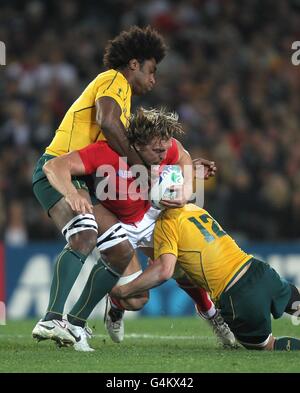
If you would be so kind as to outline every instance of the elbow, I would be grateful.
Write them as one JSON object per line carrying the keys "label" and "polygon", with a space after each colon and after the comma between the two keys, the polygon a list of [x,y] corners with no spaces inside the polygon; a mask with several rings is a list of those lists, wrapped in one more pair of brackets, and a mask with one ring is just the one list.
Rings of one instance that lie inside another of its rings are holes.
{"label": "elbow", "polygon": [[62,159],[63,156],[59,157],[56,157],[50,160],[45,163],[42,169],[47,178],[52,177],[54,174],[59,173],[64,169],[67,167],[67,161],[66,163],[63,157]]}
{"label": "elbow", "polygon": [[169,280],[172,276],[173,275],[173,271],[166,266],[162,265],[159,274],[159,281],[162,282]]}
{"label": "elbow", "polygon": [[48,177],[49,174],[53,171],[54,163],[53,161],[56,159],[51,159],[51,160],[46,162],[42,168],[43,171],[46,176]]}

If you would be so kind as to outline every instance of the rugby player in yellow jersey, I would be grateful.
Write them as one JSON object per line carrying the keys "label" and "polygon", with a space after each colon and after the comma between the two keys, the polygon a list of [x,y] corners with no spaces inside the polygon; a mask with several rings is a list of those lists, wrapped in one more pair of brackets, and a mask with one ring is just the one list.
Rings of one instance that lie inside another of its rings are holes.
{"label": "rugby player in yellow jersey", "polygon": [[46,152],[37,163],[33,176],[33,191],[42,206],[65,237],[68,244],[59,255],[56,262],[51,286],[49,303],[46,314],[42,321],[38,322],[32,332],[33,336],[39,340],[60,337],[57,341],[61,344],[76,343],[78,336],[85,347],[86,333],[83,328],[84,324],[77,320],[78,328],[75,337],[62,320],[63,309],[68,295],[87,257],[97,244],[97,239],[106,239],[109,247],[102,252],[86,284],[88,288],[92,280],[97,283],[97,297],[82,299],[85,305],[92,309],[114,285],[124,272],[134,255],[134,251],[128,240],[124,241],[125,232],[119,224],[117,218],[100,204],[92,205],[85,179],[73,177],[72,181],[79,193],[78,204],[73,210],[68,202],[72,195],[63,196],[51,186],[43,170],[53,157],[61,156],[102,139],[107,139],[108,144],[121,156],[127,158],[130,164],[144,164],[139,155],[130,145],[126,137],[126,128],[130,113],[131,95],[143,95],[154,87],[157,64],[164,58],[166,49],[163,39],[155,30],[149,27],[143,29],[135,26],[128,31],[123,31],[107,45],[104,55],[104,64],[108,71],[99,74],[87,87],[67,112]]}
{"label": "rugby player in yellow jersey", "polygon": [[175,267],[180,266],[195,284],[206,289],[213,299],[219,306],[224,319],[241,344],[248,349],[283,350],[300,350],[300,339],[289,337],[273,338],[271,327],[271,313],[275,319],[281,317],[284,312],[294,314],[300,301],[299,290],[293,285],[283,279],[267,264],[254,258],[240,249],[233,239],[227,234],[208,212],[191,203],[182,208],[165,210],[156,222],[154,234],[154,250],[155,260],[140,276],[131,282],[121,287],[115,287],[112,291],[113,296],[123,299],[138,295],[149,289],[159,285],[172,277]]}

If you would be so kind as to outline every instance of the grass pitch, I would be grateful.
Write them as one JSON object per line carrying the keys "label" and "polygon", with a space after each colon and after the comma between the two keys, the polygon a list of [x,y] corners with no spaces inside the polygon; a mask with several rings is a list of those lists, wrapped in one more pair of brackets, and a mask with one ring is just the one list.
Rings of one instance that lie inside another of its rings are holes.
{"label": "grass pitch", "polygon": [[[300,352],[270,352],[248,351],[242,348],[235,350],[225,350],[220,348],[208,325],[197,317],[189,318],[142,318],[125,321],[126,334],[125,339],[121,344],[114,344],[107,335],[100,320],[90,324],[95,326],[95,336],[89,344],[97,350],[92,353],[80,353],[71,348],[58,349],[53,341],[36,343],[31,337],[31,331],[36,321],[14,321],[0,327],[0,372],[55,372],[140,373],[154,373],[161,372],[166,373],[237,372],[256,372],[260,373],[269,372],[300,372]],[[274,335],[300,336],[300,327],[294,326],[289,318],[284,318],[273,322]]]}

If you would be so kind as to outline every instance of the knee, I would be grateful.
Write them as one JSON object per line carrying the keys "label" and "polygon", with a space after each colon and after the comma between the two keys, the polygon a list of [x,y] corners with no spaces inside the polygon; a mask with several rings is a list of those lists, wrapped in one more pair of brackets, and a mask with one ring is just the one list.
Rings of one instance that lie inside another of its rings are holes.
{"label": "knee", "polygon": [[129,264],[132,259],[134,255],[134,250],[131,245],[128,241],[125,241],[121,243],[106,250],[101,252],[101,253],[105,258],[106,262],[117,272],[120,274],[124,274],[123,273]]}
{"label": "knee", "polygon": [[[257,343],[253,343],[249,344],[242,341],[238,340],[245,348],[249,350],[266,351],[270,351],[274,350],[274,347],[276,338],[271,335],[264,341],[261,341]],[[265,339],[263,338],[262,338],[263,340]]]}
{"label": "knee", "polygon": [[84,231],[77,233],[73,235],[69,238],[69,243],[72,249],[81,253],[87,256],[96,247],[97,239],[97,233],[93,231],[87,230],[89,231]]}
{"label": "knee", "polygon": [[298,316],[300,312],[300,294],[299,289],[292,284],[289,284],[289,285],[291,289],[291,295],[288,303],[285,309],[285,312],[291,315],[293,315]]}
{"label": "knee", "polygon": [[120,251],[119,249],[120,255],[121,263],[124,267],[124,269],[128,266],[134,256],[135,253],[133,248],[129,242],[123,243],[125,244],[120,244]]}
{"label": "knee", "polygon": [[125,299],[119,299],[119,301],[122,306],[125,310],[132,311],[137,311],[141,310],[148,301],[149,299],[149,293],[148,291],[137,297],[136,297]]}
{"label": "knee", "polygon": [[268,341],[266,345],[261,349],[265,350],[270,351],[274,350],[274,348],[276,337],[272,336],[270,336]]}

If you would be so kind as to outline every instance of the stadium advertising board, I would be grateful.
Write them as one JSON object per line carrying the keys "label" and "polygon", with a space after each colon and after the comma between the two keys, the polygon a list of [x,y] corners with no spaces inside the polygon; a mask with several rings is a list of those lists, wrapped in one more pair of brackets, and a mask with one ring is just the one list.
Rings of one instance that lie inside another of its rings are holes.
{"label": "stadium advertising board", "polygon": [[[4,281],[4,265],[1,261],[1,247],[0,251],[0,289],[0,301],[4,296],[3,288],[6,287],[6,305],[7,317],[11,319],[23,319],[29,317],[38,317],[43,314],[47,306],[49,290],[55,258],[61,249],[62,243],[39,243],[21,247],[5,247],[5,265],[6,277]],[[243,248],[259,258],[267,262],[273,267],[284,277],[300,287],[300,244],[244,244]],[[186,294],[178,288],[174,280],[170,280],[160,287],[151,290],[150,300],[143,310],[138,313],[129,313],[131,317],[140,315],[149,316],[179,316],[190,315],[194,313],[193,304]],[[77,295],[82,287],[95,260],[94,255],[86,261],[83,269],[74,286],[66,304],[66,310],[75,302]],[[104,310],[104,301],[102,301],[94,312],[93,317],[102,317]],[[140,254],[143,266],[146,264],[146,259]]]}

